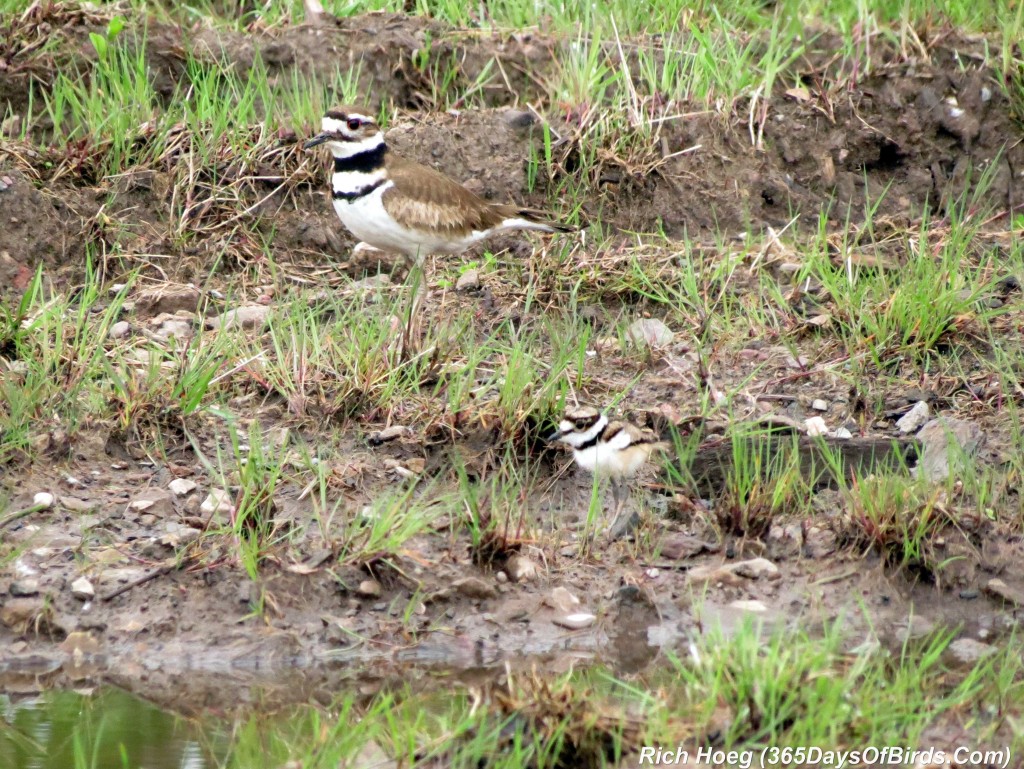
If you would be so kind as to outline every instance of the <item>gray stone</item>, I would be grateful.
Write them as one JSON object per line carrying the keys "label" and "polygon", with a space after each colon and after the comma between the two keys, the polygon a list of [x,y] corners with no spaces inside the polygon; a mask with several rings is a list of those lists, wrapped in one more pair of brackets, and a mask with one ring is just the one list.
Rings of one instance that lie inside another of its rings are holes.
{"label": "gray stone", "polygon": [[126,321],[118,321],[111,326],[108,332],[108,338],[113,339],[122,339],[127,337],[130,333],[131,329],[130,324]]}
{"label": "gray stone", "polygon": [[95,596],[95,588],[88,578],[81,576],[72,583],[71,587],[72,595],[77,599],[83,601],[92,600]]}
{"label": "gray stone", "polygon": [[947,651],[951,658],[957,663],[964,666],[974,666],[983,659],[997,651],[996,647],[970,638],[961,638],[950,644]]}
{"label": "gray stone", "polygon": [[675,335],[667,325],[658,319],[642,318],[631,323],[626,332],[626,337],[635,347],[668,347],[673,341]]}
{"label": "gray stone", "polygon": [[172,492],[175,496],[182,496],[186,495],[197,488],[197,483],[189,479],[182,478],[178,478],[168,483],[168,490]]}
{"label": "gray stone", "polygon": [[456,291],[468,292],[479,289],[481,285],[479,271],[475,269],[469,269],[460,276],[456,284]]}
{"label": "gray stone", "polygon": [[517,583],[531,581],[537,577],[537,569],[535,564],[528,558],[524,556],[516,554],[509,558],[506,565],[506,571],[512,581]]}
{"label": "gray stone", "polygon": [[926,401],[917,401],[913,407],[896,422],[896,426],[900,433],[907,435],[915,432],[928,422],[930,415],[930,410]]}
{"label": "gray stone", "polygon": [[267,305],[256,304],[243,306],[206,320],[205,324],[207,328],[212,330],[237,328],[248,329],[262,328],[268,321],[271,308]]}
{"label": "gray stone", "polygon": [[590,627],[596,620],[596,616],[588,613],[575,613],[567,615],[556,617],[552,620],[555,624],[565,628],[576,630]]}
{"label": "gray stone", "polygon": [[9,589],[9,594],[13,597],[31,597],[39,594],[39,580],[28,578],[26,579],[18,580],[11,583]]}
{"label": "gray stone", "polygon": [[356,592],[359,597],[370,599],[380,598],[383,593],[383,589],[379,582],[371,579],[362,581],[357,588]]}
{"label": "gray stone", "polygon": [[932,420],[923,426],[917,434],[917,438],[921,441],[923,448],[917,471],[925,479],[935,482],[942,481],[954,474],[962,472],[965,465],[976,454],[984,439],[984,434],[979,426],[969,421],[943,417]]}
{"label": "gray stone", "polygon": [[174,513],[171,494],[168,490],[159,488],[151,488],[140,493],[128,505],[129,510],[158,517],[166,517]]}

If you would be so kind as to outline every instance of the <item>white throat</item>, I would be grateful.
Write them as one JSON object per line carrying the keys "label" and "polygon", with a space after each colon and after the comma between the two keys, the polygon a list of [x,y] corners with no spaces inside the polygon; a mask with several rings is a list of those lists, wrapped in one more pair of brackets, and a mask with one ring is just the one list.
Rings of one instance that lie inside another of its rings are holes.
{"label": "white throat", "polygon": [[575,449],[588,443],[596,438],[604,430],[608,423],[608,417],[602,413],[596,422],[589,428],[585,431],[581,432],[577,431],[571,431],[562,436],[561,440],[571,446]]}
{"label": "white throat", "polygon": [[[384,135],[379,130],[376,134],[357,141],[350,142],[328,141],[327,144],[334,158],[339,159],[344,159],[356,156],[362,153],[379,149],[385,142]],[[325,123],[329,120],[325,118]]]}

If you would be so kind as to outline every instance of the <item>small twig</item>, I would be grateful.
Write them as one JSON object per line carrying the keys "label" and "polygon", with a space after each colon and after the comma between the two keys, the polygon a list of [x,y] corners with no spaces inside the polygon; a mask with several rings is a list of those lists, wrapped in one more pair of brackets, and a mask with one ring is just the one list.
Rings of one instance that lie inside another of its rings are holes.
{"label": "small twig", "polygon": [[169,562],[122,586],[100,597],[101,602],[107,602],[137,587],[166,574],[179,567],[176,562]]}

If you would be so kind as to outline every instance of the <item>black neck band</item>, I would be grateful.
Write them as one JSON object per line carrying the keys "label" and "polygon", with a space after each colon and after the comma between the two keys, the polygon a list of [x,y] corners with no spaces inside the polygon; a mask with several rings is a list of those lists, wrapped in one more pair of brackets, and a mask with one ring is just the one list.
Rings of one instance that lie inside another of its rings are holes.
{"label": "black neck band", "polygon": [[340,158],[334,157],[334,173],[355,172],[369,173],[379,169],[383,164],[387,146],[383,141],[377,147],[365,150],[351,156]]}

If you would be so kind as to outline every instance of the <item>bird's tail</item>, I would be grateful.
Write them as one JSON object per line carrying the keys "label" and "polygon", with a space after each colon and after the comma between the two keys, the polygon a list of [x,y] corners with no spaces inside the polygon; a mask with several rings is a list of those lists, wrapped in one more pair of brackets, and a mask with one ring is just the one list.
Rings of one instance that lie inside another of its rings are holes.
{"label": "bird's tail", "polygon": [[522,229],[529,229],[552,233],[570,233],[578,231],[579,227],[553,222],[549,213],[533,209],[509,207],[506,213],[506,219],[504,223],[506,227]]}

